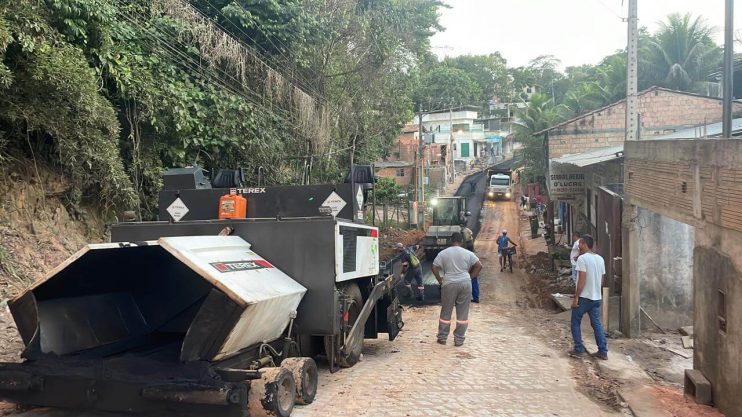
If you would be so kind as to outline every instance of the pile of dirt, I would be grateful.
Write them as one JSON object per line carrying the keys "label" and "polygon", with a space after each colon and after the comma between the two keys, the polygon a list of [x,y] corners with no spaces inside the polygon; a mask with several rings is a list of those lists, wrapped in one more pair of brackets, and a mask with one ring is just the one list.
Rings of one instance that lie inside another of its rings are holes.
{"label": "pile of dirt", "polygon": [[380,260],[384,260],[392,258],[394,255],[394,248],[397,242],[401,242],[407,246],[416,244],[421,241],[425,234],[424,230],[414,229],[408,230],[392,227],[380,229]]}
{"label": "pile of dirt", "polygon": [[99,214],[94,210],[81,206],[72,206],[66,203],[66,194],[71,187],[61,175],[48,167],[38,165],[37,169],[33,162],[23,163],[16,160],[16,164],[5,165],[0,173],[0,195],[4,196],[0,206],[0,301],[14,296],[87,243],[104,241],[105,225]]}
{"label": "pile of dirt", "polygon": [[10,313],[5,303],[0,303],[0,362],[20,362],[20,353],[24,347],[23,343],[19,335]]}
{"label": "pile of dirt", "polygon": [[547,252],[539,252],[538,254],[530,256],[524,254],[521,258],[529,275],[530,279],[523,283],[523,289],[525,294],[529,294],[527,302],[527,307],[553,309],[555,306],[550,294],[560,293],[561,294],[574,294],[574,286],[569,275],[565,275],[557,271],[552,270],[552,258]]}
{"label": "pile of dirt", "polygon": [[66,203],[66,195],[71,187],[59,173],[48,167],[18,158],[0,168],[0,195],[4,196],[0,204],[0,361],[10,362],[18,361],[23,345],[7,306],[6,301],[19,293],[86,244],[105,240],[105,224],[96,211],[84,206],[72,206]]}
{"label": "pile of dirt", "polygon": [[724,417],[724,415],[716,409],[710,407],[697,404],[693,401],[685,397],[681,389],[674,387],[660,386],[653,388],[653,393],[662,405],[664,409],[668,411],[673,417]]}

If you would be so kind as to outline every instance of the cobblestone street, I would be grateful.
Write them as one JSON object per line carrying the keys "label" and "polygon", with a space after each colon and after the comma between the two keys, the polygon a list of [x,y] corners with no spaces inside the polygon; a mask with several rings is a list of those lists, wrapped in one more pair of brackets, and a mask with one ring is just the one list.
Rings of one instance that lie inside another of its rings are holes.
{"label": "cobblestone street", "polygon": [[454,347],[451,338],[446,346],[437,345],[435,338],[439,306],[406,309],[405,314],[405,327],[396,341],[390,344],[387,340],[367,341],[364,360],[353,368],[331,374],[327,371],[321,372],[319,393],[314,405],[296,408],[293,415],[298,417],[331,416],[530,416],[590,416],[613,415],[576,390],[576,384],[571,375],[569,360],[564,352],[556,350],[535,335],[532,327],[539,323],[529,323],[518,315],[515,300],[523,272],[499,273],[494,239],[499,229],[506,227],[517,237],[517,210],[513,203],[488,204],[480,236],[477,241],[477,252],[485,266],[480,279],[482,290],[482,304],[473,306],[466,343],[461,348]]}

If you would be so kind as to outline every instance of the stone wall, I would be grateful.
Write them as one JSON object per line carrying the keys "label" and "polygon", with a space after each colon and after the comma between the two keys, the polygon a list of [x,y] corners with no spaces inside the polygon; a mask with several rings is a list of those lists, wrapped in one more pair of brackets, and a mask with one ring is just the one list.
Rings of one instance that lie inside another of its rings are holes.
{"label": "stone wall", "polygon": [[[641,117],[641,138],[646,139],[699,125],[720,122],[722,113],[722,100],[657,88],[643,92],[639,97],[639,110]],[[625,101],[621,101],[613,105],[591,112],[564,125],[549,131],[549,157],[553,159],[568,154],[585,152],[593,149],[620,145],[624,142],[625,112]],[[735,103],[735,116],[742,115],[742,104]]]}

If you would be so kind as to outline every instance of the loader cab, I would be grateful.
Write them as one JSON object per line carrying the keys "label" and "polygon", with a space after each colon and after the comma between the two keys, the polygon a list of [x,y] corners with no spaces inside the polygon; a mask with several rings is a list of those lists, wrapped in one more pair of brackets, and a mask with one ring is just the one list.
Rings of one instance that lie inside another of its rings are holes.
{"label": "loader cab", "polygon": [[471,213],[467,211],[466,204],[466,199],[462,197],[439,197],[431,201],[432,209],[432,225],[437,226],[458,226],[466,223]]}

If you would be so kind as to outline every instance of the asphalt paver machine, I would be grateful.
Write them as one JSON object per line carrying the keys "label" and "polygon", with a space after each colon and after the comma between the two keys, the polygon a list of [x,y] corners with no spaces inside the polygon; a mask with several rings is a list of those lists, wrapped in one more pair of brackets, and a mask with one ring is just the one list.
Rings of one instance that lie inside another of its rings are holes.
{"label": "asphalt paver machine", "polygon": [[[356,167],[345,184],[287,187],[243,187],[239,173],[229,171],[208,180],[198,168],[171,170],[166,175],[160,198],[160,221],[124,222],[111,226],[111,243],[88,245],[8,303],[25,345],[22,363],[0,363],[0,398],[21,404],[163,416],[289,416],[295,404],[312,403],[317,391],[316,357],[325,357],[332,371],[356,364],[361,358],[364,338],[376,338],[385,332],[392,341],[403,325],[395,287],[400,274],[381,274],[378,229],[361,223],[368,189],[374,187],[372,171]],[[218,219],[224,195],[238,195],[246,200],[245,218]]]}
{"label": "asphalt paver machine", "polygon": [[[432,202],[432,221],[422,241],[422,245],[427,258],[432,260],[438,252],[452,245],[452,235],[457,232],[462,232],[467,220],[471,215],[466,206],[467,202],[466,197],[458,196],[452,197],[441,197],[435,198]],[[465,244],[472,244],[473,247],[473,242],[465,242]]]}

